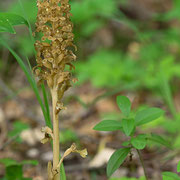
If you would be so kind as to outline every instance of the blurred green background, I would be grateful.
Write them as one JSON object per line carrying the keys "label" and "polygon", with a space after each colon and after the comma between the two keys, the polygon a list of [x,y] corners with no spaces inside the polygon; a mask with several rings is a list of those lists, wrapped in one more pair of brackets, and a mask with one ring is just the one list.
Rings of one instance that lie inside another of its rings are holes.
{"label": "blurred green background", "polygon": [[[152,131],[157,132],[162,135],[172,143],[172,150],[162,149],[153,145],[143,153],[147,162],[149,173],[159,173],[166,170],[176,172],[176,167],[180,153],[180,135],[179,131],[180,127],[180,38],[180,0],[175,0],[72,0],[71,3],[72,20],[74,24],[75,43],[78,48],[77,54],[78,59],[74,64],[76,68],[72,73],[78,78],[78,82],[67,93],[64,100],[69,109],[62,114],[61,133],[62,152],[74,141],[78,143],[82,147],[86,146],[89,151],[89,157],[85,160],[78,159],[79,165],[76,166],[77,157],[71,157],[65,161],[65,166],[69,174],[68,178],[73,180],[80,179],[102,180],[106,178],[104,163],[102,166],[90,168],[89,164],[97,154],[99,144],[112,149],[116,148],[120,145],[124,137],[119,134],[101,134],[92,130],[93,125],[105,118],[119,119],[122,116],[118,112],[115,102],[115,97],[120,94],[126,95],[132,100],[134,109],[139,109],[145,106],[153,106],[160,107],[166,111],[166,115],[158,120],[143,127],[139,132],[148,131]],[[24,140],[20,135],[23,131],[28,132],[39,129],[44,122],[36,100],[30,88],[24,75],[13,56],[9,53],[7,49],[0,45],[0,103],[1,143],[2,145],[10,140],[10,143],[1,148],[2,152],[0,158],[5,158],[9,157],[20,161],[24,159],[36,159],[41,163],[36,167],[32,167],[25,171],[27,177],[44,178],[44,168],[47,162],[44,159],[45,155],[39,159],[37,153],[48,153],[51,149],[47,146],[43,146],[37,142],[30,143]],[[26,61],[26,57],[28,57],[32,66],[36,65],[31,38],[26,27],[22,26],[15,26],[16,35],[12,35],[8,33],[0,33],[0,36],[4,38],[12,49],[13,49]],[[24,13],[19,1],[13,0],[0,1],[0,12],[12,12],[28,18],[34,31],[37,12],[36,0],[21,0],[25,11]],[[135,157],[134,162],[124,165],[117,176],[135,177],[139,177],[143,175],[140,167]],[[0,176],[3,177],[5,173],[3,167],[0,171]],[[157,158],[157,162],[147,159],[153,159]],[[28,152],[36,155],[32,156],[28,155]],[[49,159],[51,159],[51,154],[48,154]],[[153,180],[158,180],[157,175]],[[118,178],[123,180],[129,178]],[[100,159],[97,161],[106,161]]]}

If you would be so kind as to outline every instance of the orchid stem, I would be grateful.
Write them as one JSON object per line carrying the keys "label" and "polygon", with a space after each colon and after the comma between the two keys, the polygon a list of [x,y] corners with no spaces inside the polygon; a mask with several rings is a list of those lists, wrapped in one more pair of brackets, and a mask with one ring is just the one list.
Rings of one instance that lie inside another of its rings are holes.
{"label": "orchid stem", "polygon": [[[60,156],[60,152],[59,139],[59,126],[58,113],[56,113],[56,107],[58,99],[57,90],[57,88],[53,88],[51,91],[52,98],[53,114],[53,138],[54,136],[53,143],[53,169],[56,169],[58,165]],[[60,180],[60,171],[57,171],[59,172],[55,175],[54,180]]]}

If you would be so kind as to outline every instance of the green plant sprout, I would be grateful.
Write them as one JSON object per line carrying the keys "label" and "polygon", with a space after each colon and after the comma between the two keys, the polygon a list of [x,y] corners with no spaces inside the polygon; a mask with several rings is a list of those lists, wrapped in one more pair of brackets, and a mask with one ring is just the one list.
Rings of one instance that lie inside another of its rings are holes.
{"label": "green plant sprout", "polygon": [[136,112],[135,116],[131,116],[131,103],[129,99],[127,97],[123,96],[118,96],[117,99],[117,104],[122,113],[124,117],[121,121],[111,120],[104,120],[97,124],[94,128],[94,130],[101,131],[114,131],[119,130],[124,133],[127,137],[127,141],[123,142],[122,144],[124,147],[117,150],[113,153],[108,162],[107,167],[107,176],[110,177],[120,166],[125,160],[127,156],[131,153],[132,149],[136,149],[140,161],[144,171],[144,174],[147,180],[149,180],[149,179],[141,152],[148,144],[148,140],[153,141],[160,144],[170,148],[170,146],[167,140],[156,134],[150,133],[152,134],[137,134],[136,129],[138,127],[151,122],[157,119],[165,113],[162,109],[153,107],[154,108],[147,108],[140,111]]}

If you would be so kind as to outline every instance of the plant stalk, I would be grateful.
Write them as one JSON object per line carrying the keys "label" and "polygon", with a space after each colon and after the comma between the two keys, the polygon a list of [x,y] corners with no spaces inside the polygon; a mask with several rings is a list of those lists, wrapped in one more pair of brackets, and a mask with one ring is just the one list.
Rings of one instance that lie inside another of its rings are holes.
{"label": "plant stalk", "polygon": [[[56,89],[56,87],[51,90],[52,99],[53,113],[53,169],[56,169],[59,162],[60,156],[59,137],[59,126],[58,113],[56,113],[56,107],[58,99],[57,87]],[[54,178],[54,180],[60,180],[60,171],[58,171]]]}
{"label": "plant stalk", "polygon": [[140,161],[143,168],[144,173],[146,180],[149,180],[146,169],[144,163],[144,161],[142,157],[141,152],[137,149],[136,148]]}

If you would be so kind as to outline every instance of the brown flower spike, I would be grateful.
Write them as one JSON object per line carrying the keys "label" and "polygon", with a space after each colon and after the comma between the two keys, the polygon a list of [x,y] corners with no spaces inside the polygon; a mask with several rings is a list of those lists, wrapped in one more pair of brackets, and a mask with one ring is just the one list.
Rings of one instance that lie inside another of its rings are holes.
{"label": "brown flower spike", "polygon": [[[33,68],[35,75],[39,78],[39,82],[46,81],[51,93],[52,99],[53,113],[53,132],[48,126],[43,129],[45,136],[41,143],[45,143],[52,139],[53,141],[53,167],[49,161],[48,165],[48,180],[60,180],[59,166],[61,165],[58,163],[64,161],[59,159],[60,155],[59,138],[59,124],[58,115],[61,110],[65,109],[62,102],[62,98],[66,90],[71,86],[71,82],[75,81],[69,71],[65,71],[66,65],[70,66],[70,69],[74,68],[71,62],[76,60],[76,55],[72,52],[77,50],[76,46],[73,44],[74,34],[72,33],[73,25],[70,19],[71,13],[70,14],[71,7],[68,0],[38,0],[37,2],[38,10],[35,35],[39,34],[40,35],[42,34],[41,40],[35,42],[35,47],[37,54],[37,66]],[[81,151],[77,150],[71,152],[77,152],[84,156],[87,154],[85,150]]]}
{"label": "brown flower spike", "polygon": [[38,12],[36,26],[36,33],[44,33],[40,41],[36,41],[35,46],[37,53],[37,65],[34,69],[35,73],[39,78],[40,81],[44,80],[47,81],[48,86],[52,89],[52,88],[56,87],[58,91],[58,100],[60,101],[63,96],[64,92],[71,86],[71,79],[72,81],[71,73],[65,70],[66,65],[70,66],[71,69],[75,67],[71,63],[77,59],[73,52],[71,47],[76,50],[77,50],[76,46],[73,43],[74,35],[72,32],[73,28],[73,24],[70,20],[71,13],[70,12],[71,8],[69,4],[69,0],[38,0],[37,4],[38,8]]}

